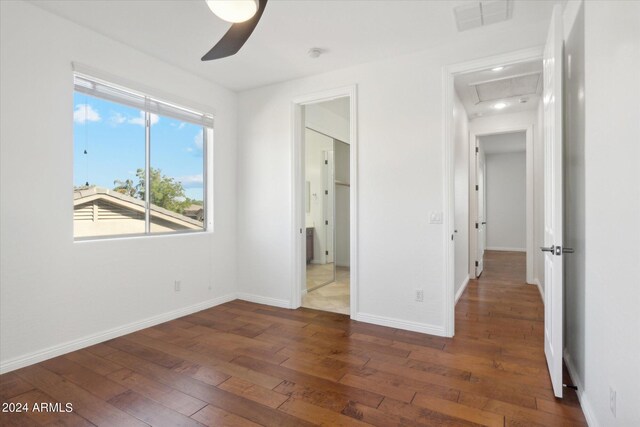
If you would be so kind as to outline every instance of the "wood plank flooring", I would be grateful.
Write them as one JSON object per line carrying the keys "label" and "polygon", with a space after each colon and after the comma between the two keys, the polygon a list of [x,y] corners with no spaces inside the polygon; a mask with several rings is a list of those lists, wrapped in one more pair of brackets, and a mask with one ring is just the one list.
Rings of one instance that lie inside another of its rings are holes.
{"label": "wood plank flooring", "polygon": [[0,426],[70,425],[159,426],[392,426],[586,426],[586,422],[572,390],[563,401],[554,398],[545,365],[543,350],[543,308],[537,288],[523,283],[522,257],[512,253],[488,253],[485,272],[480,280],[471,282],[456,307],[456,337],[447,339],[352,321],[347,316],[308,309],[287,310],[238,300],[15,371],[0,376],[0,398],[2,402],[73,404],[73,412],[0,413]]}

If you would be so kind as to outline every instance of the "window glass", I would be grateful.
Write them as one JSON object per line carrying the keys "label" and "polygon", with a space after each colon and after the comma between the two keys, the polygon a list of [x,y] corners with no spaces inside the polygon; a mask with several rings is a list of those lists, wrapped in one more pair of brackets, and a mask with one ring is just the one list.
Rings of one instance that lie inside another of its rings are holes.
{"label": "window glass", "polygon": [[75,88],[73,117],[74,127],[74,238],[81,238],[141,234],[201,231],[206,230],[206,178],[207,174],[206,149],[210,143],[204,135],[212,135],[213,117],[209,115],[166,102],[77,73],[73,75]]}
{"label": "window glass", "polygon": [[151,190],[150,194],[151,210],[151,233],[172,231],[178,226],[185,230],[195,230],[204,228],[204,127],[171,118],[152,114],[150,118],[151,128],[151,152]]}
{"label": "window glass", "polygon": [[140,183],[136,172],[145,168],[145,130],[144,121],[138,110],[116,103],[75,92],[73,118],[74,126],[74,237],[80,237],[137,234],[145,232],[145,212],[144,203],[140,195]]}

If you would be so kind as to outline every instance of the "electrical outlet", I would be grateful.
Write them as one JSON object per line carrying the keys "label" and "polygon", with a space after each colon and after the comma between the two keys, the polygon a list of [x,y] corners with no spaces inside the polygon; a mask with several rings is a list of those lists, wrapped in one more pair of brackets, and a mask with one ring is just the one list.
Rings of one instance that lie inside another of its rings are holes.
{"label": "electrical outlet", "polygon": [[181,282],[180,280],[176,280],[175,282],[174,280],[174,291],[176,292],[180,292],[181,290]]}
{"label": "electrical outlet", "polygon": [[424,300],[424,291],[421,289],[416,289],[415,294],[415,301],[419,302],[423,302]]}
{"label": "electrical outlet", "polygon": [[616,391],[612,388],[610,386],[610,409],[614,417],[616,417]]}

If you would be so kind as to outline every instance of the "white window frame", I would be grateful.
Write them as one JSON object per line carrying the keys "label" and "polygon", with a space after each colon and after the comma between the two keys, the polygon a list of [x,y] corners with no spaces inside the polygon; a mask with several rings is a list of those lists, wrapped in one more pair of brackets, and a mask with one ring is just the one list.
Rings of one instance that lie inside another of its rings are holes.
{"label": "white window frame", "polygon": [[[209,233],[213,232],[213,155],[214,123],[213,114],[200,112],[196,109],[187,107],[156,97],[145,92],[134,90],[98,77],[82,71],[77,68],[85,69],[77,64],[73,64],[74,93],[82,93],[100,99],[139,109],[145,113],[145,233],[139,233],[76,237],[74,232],[74,242],[80,242],[87,241],[138,238],[142,237],[147,238],[192,234]],[[202,229],[192,230],[178,230],[166,232],[151,232],[151,213],[150,192],[148,186],[150,182],[151,160],[150,117],[152,113],[161,116],[168,117],[201,126],[203,130],[203,198],[204,217]],[[76,142],[74,138],[74,148]]]}

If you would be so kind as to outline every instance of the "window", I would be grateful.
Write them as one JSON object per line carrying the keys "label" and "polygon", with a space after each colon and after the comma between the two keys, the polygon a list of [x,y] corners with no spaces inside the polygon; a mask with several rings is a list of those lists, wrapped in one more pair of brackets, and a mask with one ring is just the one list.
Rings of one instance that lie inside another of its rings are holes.
{"label": "window", "polygon": [[208,170],[207,151],[213,136],[213,120],[211,116],[172,104],[80,74],[74,74],[74,237],[78,239],[106,236],[119,236],[201,231],[207,229],[207,178]]}

